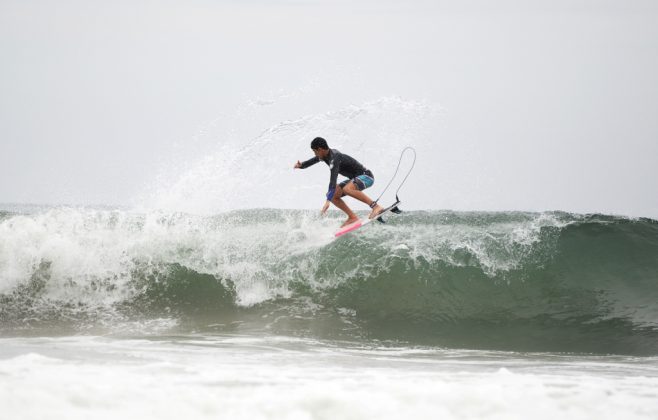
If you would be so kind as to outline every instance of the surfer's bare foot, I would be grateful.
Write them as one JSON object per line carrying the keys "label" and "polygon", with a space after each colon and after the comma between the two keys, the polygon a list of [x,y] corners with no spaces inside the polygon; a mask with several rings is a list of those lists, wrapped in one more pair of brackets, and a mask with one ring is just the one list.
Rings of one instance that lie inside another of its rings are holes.
{"label": "surfer's bare foot", "polygon": [[341,226],[341,228],[356,222],[360,219],[357,217],[350,217],[352,218],[348,218]]}
{"label": "surfer's bare foot", "polygon": [[374,218],[380,213],[384,210],[383,209],[380,205],[377,204],[372,210],[370,214],[369,215],[369,219],[373,219]]}

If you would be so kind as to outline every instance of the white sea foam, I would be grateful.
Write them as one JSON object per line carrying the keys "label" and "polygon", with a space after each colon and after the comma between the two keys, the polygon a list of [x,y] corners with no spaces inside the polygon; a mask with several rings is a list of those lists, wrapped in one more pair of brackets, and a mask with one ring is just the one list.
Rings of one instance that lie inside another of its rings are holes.
{"label": "white sea foam", "polygon": [[549,213],[540,213],[512,221],[492,221],[484,223],[472,223],[478,216],[474,215],[467,221],[453,221],[442,223],[439,215],[435,213],[435,223],[421,223],[409,226],[392,226],[369,230],[363,233],[387,251],[396,251],[415,260],[421,259],[425,261],[442,261],[454,266],[479,266],[487,274],[493,276],[498,273],[508,271],[519,267],[533,250],[532,246],[541,240],[542,228],[549,227],[560,229],[569,223]]}
{"label": "white sea foam", "polygon": [[312,340],[262,337],[193,337],[175,340],[114,340],[110,338],[73,337],[58,339],[1,339],[0,366],[0,406],[9,418],[23,420],[47,418],[96,419],[132,418],[149,419],[209,418],[300,419],[368,418],[463,419],[583,419],[653,419],[658,411],[658,368],[656,358],[584,357],[446,350],[355,348]]}
{"label": "white sea foam", "polygon": [[85,209],[61,208],[33,215],[15,216],[0,222],[0,293],[10,293],[21,285],[26,285],[38,277],[45,282],[44,296],[50,299],[79,302],[94,306],[107,306],[127,298],[135,292],[129,285],[137,269],[161,270],[163,265],[175,263],[192,270],[230,280],[234,283],[240,304],[248,305],[288,294],[286,272],[313,271],[313,261],[302,261],[296,265],[281,267],[281,260],[306,254],[331,242],[333,225],[338,221],[332,218],[323,220],[303,213],[285,215],[264,215],[251,218],[237,214],[228,220],[189,215],[155,212],[140,214],[122,211],[104,211]]}
{"label": "white sea foam", "polygon": [[[414,215],[403,216],[396,225],[368,227],[350,237],[334,242],[332,233],[339,222],[338,214],[323,219],[310,212],[295,212],[262,210],[232,213],[211,217],[154,211],[142,214],[121,210],[114,211],[73,208],[58,208],[35,214],[14,216],[0,222],[0,293],[9,294],[19,286],[40,278],[44,283],[44,296],[50,299],[83,303],[90,306],[107,307],[135,294],[131,281],[139,270],[158,272],[172,264],[178,264],[196,272],[230,280],[235,287],[238,304],[249,306],[279,296],[290,296],[289,284],[291,280],[303,281],[313,287],[321,288],[334,286],[350,278],[367,276],[377,268],[386,268],[393,258],[401,257],[413,264],[418,261],[438,261],[457,266],[478,266],[491,275],[518,267],[540,238],[541,228],[549,226],[560,228],[566,223],[555,216],[546,214],[528,215],[512,221],[478,223],[453,221],[441,223],[441,214],[433,213],[431,222],[413,222]],[[351,241],[368,241],[368,259],[363,259],[351,253],[340,258],[350,260],[330,270],[327,246],[340,248],[340,243]]]}

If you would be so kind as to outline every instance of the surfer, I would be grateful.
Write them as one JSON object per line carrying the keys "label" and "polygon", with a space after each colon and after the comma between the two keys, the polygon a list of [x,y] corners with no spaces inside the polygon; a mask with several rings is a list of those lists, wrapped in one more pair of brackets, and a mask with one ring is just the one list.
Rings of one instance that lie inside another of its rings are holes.
{"label": "surfer", "polygon": [[[297,161],[293,169],[304,169],[317,163],[322,159],[330,168],[330,180],[325,202],[320,213],[325,214],[331,202],[346,214],[348,218],[341,227],[357,222],[359,218],[347,205],[342,199],[345,194],[357,199],[370,206],[372,210],[369,215],[370,220],[384,209],[362,191],[374,184],[374,174],[355,159],[334,149],[330,149],[325,139],[317,136],[311,143],[311,148],[316,156],[304,162]],[[338,173],[348,178],[337,185],[337,179]]]}

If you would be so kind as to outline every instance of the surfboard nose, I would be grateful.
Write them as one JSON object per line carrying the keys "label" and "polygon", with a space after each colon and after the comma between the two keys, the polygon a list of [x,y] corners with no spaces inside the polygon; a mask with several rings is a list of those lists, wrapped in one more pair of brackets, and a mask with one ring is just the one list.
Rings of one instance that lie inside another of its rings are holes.
{"label": "surfboard nose", "polygon": [[362,222],[363,221],[359,220],[357,221],[344,227],[337,232],[335,233],[335,237],[339,237],[358,228],[362,226]]}

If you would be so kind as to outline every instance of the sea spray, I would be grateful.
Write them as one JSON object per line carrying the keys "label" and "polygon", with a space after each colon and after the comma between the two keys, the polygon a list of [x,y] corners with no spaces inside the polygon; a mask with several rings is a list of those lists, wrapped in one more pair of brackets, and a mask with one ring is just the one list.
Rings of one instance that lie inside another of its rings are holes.
{"label": "sea spray", "polygon": [[[228,132],[215,132],[215,146],[184,162],[174,161],[166,166],[138,202],[138,207],[149,211],[158,210],[209,215],[239,209],[262,208],[308,208],[311,203],[319,202],[321,206],[328,181],[328,172],[317,167],[303,171],[293,171],[294,162],[312,157],[310,142],[314,137],[321,136],[327,139],[330,147],[338,149],[356,158],[374,172],[377,186],[392,176],[401,150],[406,146],[412,145],[421,153],[428,153],[431,148],[436,146],[436,139],[428,137],[427,124],[439,113],[436,109],[422,102],[404,100],[397,97],[384,97],[378,99],[323,112],[300,116],[279,122],[255,132],[243,128],[239,139],[227,128]],[[239,126],[244,122],[238,117],[225,123],[228,127]],[[425,177],[432,169],[425,168]],[[409,190],[416,189],[409,182]]]}

